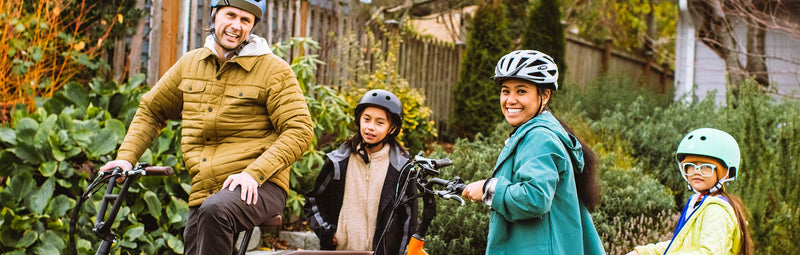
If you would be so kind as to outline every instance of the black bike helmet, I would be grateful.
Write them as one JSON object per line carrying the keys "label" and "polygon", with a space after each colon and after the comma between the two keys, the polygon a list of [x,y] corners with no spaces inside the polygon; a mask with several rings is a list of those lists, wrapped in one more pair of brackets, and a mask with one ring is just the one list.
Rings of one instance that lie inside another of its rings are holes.
{"label": "black bike helmet", "polygon": [[389,114],[392,121],[397,127],[393,132],[388,135],[392,136],[396,136],[399,132],[402,125],[403,111],[403,107],[401,102],[397,96],[387,90],[375,89],[365,93],[355,108],[356,126],[360,128],[360,122],[358,121],[365,108],[369,106],[374,106],[383,109]]}

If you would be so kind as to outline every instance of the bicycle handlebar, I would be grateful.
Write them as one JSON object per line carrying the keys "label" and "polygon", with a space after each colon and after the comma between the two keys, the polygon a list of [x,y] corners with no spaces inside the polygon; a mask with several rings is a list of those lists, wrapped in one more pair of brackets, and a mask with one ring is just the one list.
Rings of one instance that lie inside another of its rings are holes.
{"label": "bicycle handlebar", "polygon": [[129,176],[132,175],[139,174],[147,176],[170,176],[174,174],[174,171],[172,167],[166,166],[151,166],[141,169],[137,169],[129,171],[128,171],[124,174]]}
{"label": "bicycle handlebar", "polygon": [[[79,210],[84,201],[97,191],[107,182],[106,192],[99,207],[95,225],[92,231],[102,240],[96,254],[108,254],[112,243],[116,241],[116,236],[109,231],[125,198],[129,187],[135,178],[140,175],[147,176],[170,176],[174,174],[174,168],[167,166],[151,166],[146,163],[138,163],[133,170],[124,171],[119,167],[115,167],[109,171],[99,172],[95,179],[87,188],[84,192],[73,210],[70,221],[69,232],[69,244],[73,254],[77,254],[77,250],[74,237]],[[118,177],[127,177],[116,195],[112,193]],[[105,211],[113,200],[113,205],[107,216]]]}

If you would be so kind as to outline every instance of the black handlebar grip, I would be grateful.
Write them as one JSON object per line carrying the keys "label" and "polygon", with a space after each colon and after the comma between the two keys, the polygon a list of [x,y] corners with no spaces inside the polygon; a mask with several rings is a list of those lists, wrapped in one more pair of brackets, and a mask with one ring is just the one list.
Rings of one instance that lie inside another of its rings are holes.
{"label": "black handlebar grip", "polygon": [[453,183],[452,186],[453,184],[452,190],[458,194],[461,194],[464,190],[466,188],[466,184],[462,183]]}
{"label": "black handlebar grip", "polygon": [[434,168],[437,169],[438,169],[452,165],[453,161],[448,158],[443,158],[445,159],[439,159],[433,160]]}
{"label": "black handlebar grip", "polygon": [[145,175],[158,176],[170,176],[174,174],[174,171],[172,167],[166,166],[151,166],[145,168]]}

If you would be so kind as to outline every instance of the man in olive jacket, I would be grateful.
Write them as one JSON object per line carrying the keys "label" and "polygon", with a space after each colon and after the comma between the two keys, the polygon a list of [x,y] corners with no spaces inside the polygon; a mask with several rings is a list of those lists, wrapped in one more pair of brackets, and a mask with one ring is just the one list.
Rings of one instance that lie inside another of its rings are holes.
{"label": "man in olive jacket", "polygon": [[233,234],[252,228],[281,213],[284,208],[289,184],[290,167],[310,145],[313,133],[310,113],[295,75],[285,61],[272,53],[266,40],[250,33],[266,8],[266,1],[246,0],[211,0],[212,28],[203,48],[193,50],[181,57],[148,93],[143,96],[138,110],[115,160],[100,168],[103,172],[118,166],[128,171],[140,157],[170,119],[182,119],[182,154],[191,178],[191,190],[188,203],[190,210],[184,236],[185,254],[231,254],[234,246]]}

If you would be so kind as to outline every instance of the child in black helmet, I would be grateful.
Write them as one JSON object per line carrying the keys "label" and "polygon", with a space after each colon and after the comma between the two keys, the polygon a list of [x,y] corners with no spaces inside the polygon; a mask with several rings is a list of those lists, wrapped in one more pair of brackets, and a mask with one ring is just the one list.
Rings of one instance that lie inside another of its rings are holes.
{"label": "child in black helmet", "polygon": [[[400,171],[409,159],[408,151],[396,141],[402,125],[403,108],[400,100],[391,92],[384,90],[371,90],[364,95],[355,109],[356,125],[359,131],[344,143],[335,151],[328,153],[324,164],[316,181],[314,189],[306,194],[306,204],[304,209],[308,223],[320,239],[321,250],[371,250],[378,254],[405,254],[405,248],[416,224],[417,207],[415,203],[408,203],[392,212],[398,181],[406,178]],[[414,187],[407,187],[408,195],[413,195]],[[392,215],[391,225],[387,226]]]}

